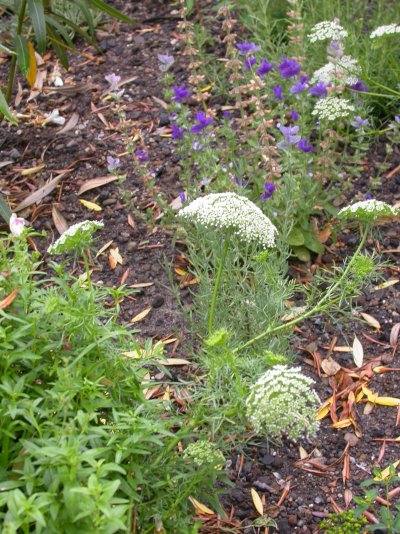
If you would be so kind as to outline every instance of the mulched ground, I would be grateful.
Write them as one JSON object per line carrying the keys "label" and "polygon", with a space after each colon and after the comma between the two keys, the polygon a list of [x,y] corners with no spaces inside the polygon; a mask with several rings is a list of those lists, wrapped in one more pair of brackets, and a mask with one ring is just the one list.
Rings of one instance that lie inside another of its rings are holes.
{"label": "mulched ground", "polygon": [[[97,246],[110,245],[93,264],[95,278],[113,286],[136,286],[138,293],[121,303],[121,321],[127,323],[145,311],[149,312],[137,324],[141,338],[175,339],[169,346],[170,354],[187,358],[190,352],[184,341],[189,338],[184,318],[173,294],[166,265],[172,270],[183,250],[171,245],[171,234],[160,225],[159,212],[153,200],[160,193],[170,203],[181,190],[179,182],[180,167],[170,139],[162,136],[169,132],[169,117],[158,100],[163,98],[156,54],[170,52],[177,58],[173,70],[176,81],[184,81],[187,75],[177,28],[178,15],[168,2],[148,0],[142,2],[113,2],[139,22],[135,28],[114,21],[99,31],[100,54],[90,47],[80,46],[80,56],[71,58],[71,69],[62,77],[68,86],[77,86],[77,90],[48,90],[26,105],[29,90],[24,84],[19,111],[30,116],[17,127],[0,126],[0,190],[8,195],[13,207],[59,174],[63,175],[56,188],[36,203],[20,212],[36,229],[47,229],[49,241],[58,237],[55,217],[60,213],[69,225],[85,219],[104,219],[105,225]],[[240,532],[258,516],[249,490],[254,487],[265,502],[264,511],[276,520],[279,533],[316,531],[320,519],[339,505],[343,509],[350,494],[361,495],[360,482],[370,476],[374,465],[386,466],[400,457],[399,442],[381,441],[396,438],[399,433],[396,407],[374,406],[370,414],[364,414],[365,404],[358,404],[355,412],[360,437],[355,435],[353,426],[333,430],[330,418],[324,418],[317,438],[302,445],[285,442],[281,448],[252,438],[244,449],[235,451],[230,458],[230,477],[235,485],[222,500],[233,532]],[[324,402],[334,390],[358,381],[351,352],[336,352],[336,346],[352,346],[355,332],[364,347],[364,362],[396,369],[384,374],[371,373],[370,389],[381,396],[400,397],[399,377],[400,359],[389,342],[392,326],[400,321],[399,269],[396,265],[400,251],[397,225],[381,226],[379,238],[369,244],[369,250],[379,251],[393,264],[383,272],[384,279],[397,281],[381,289],[368,288],[357,302],[361,311],[374,317],[381,325],[379,330],[364,322],[356,321],[342,325],[317,318],[300,325],[295,338],[299,365],[315,379],[318,393]],[[390,156],[386,156],[384,138],[365,157],[362,176],[355,180],[346,194],[349,200],[358,199],[374,185],[373,195],[392,204],[400,201],[400,149],[395,145]],[[126,116],[123,132],[111,103],[102,99],[108,86],[104,77],[113,72],[123,77],[125,93],[122,102]],[[92,179],[108,175],[106,155],[120,156],[126,180],[122,183],[114,182],[78,195],[80,187]],[[339,236],[335,244],[329,241],[322,261],[329,265],[342,260],[357,244],[357,234],[351,232]],[[147,150],[150,157],[148,166],[156,184],[149,190],[149,177],[142,176],[126,148],[127,137],[139,139],[135,148]],[[40,126],[41,118],[56,108],[68,119],[75,113],[79,116],[76,126],[63,135],[56,135],[61,126]],[[331,354],[342,368],[334,377],[318,376],[317,366]],[[293,264],[293,276],[308,277],[313,265]],[[91,211],[81,204],[80,198],[101,205],[102,212]],[[184,303],[189,302],[189,288],[182,284],[181,297]],[[216,526],[215,518],[211,517],[205,522],[204,533]],[[26,175],[20,171],[46,165],[40,172]],[[50,54],[46,59],[50,73],[55,60]],[[122,263],[113,263],[119,252]],[[300,461],[300,453],[310,455]],[[173,376],[179,379],[180,369]]]}

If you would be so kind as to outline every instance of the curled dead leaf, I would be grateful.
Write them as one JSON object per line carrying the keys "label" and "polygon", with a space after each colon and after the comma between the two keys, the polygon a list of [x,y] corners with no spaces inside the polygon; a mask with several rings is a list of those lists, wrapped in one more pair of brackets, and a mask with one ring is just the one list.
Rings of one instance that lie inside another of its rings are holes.
{"label": "curled dead leaf", "polygon": [[205,505],[201,503],[191,496],[188,497],[190,501],[194,507],[197,514],[204,515],[215,515],[215,512],[209,508]]}
{"label": "curled dead leaf", "polygon": [[377,330],[381,330],[381,326],[379,322],[372,316],[366,313],[362,312],[360,312],[360,314],[365,321],[371,326]]}
{"label": "curled dead leaf", "polygon": [[17,288],[15,288],[10,294],[1,301],[0,302],[0,309],[4,309],[8,307],[15,299],[18,293],[19,289]]}
{"label": "curled dead leaf", "polygon": [[262,516],[264,512],[264,507],[261,499],[257,492],[254,488],[251,488],[251,494],[253,503],[256,509],[260,516]]}
{"label": "curled dead leaf", "polygon": [[400,323],[396,323],[392,328],[391,330],[390,337],[390,345],[394,348],[397,346],[398,342],[399,335],[400,331]]}
{"label": "curled dead leaf", "polygon": [[332,357],[330,357],[321,361],[321,367],[327,376],[333,376],[339,371],[340,371],[341,367]]}
{"label": "curled dead leaf", "polygon": [[152,309],[151,305],[150,307],[146,308],[141,312],[135,316],[131,319],[130,323],[135,323],[140,321],[146,317],[150,312]]}

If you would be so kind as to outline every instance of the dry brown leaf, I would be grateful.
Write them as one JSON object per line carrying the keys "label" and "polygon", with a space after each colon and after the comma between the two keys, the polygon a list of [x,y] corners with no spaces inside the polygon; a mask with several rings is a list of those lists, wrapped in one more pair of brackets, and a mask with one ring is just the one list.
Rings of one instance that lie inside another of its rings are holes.
{"label": "dry brown leaf", "polygon": [[293,307],[291,308],[291,312],[282,316],[282,320],[286,322],[294,319],[298,317],[304,313],[307,309],[307,307],[305,306],[300,306],[298,307]]}
{"label": "dry brown leaf", "polygon": [[325,374],[329,376],[333,376],[339,371],[340,371],[341,367],[333,358],[329,357],[321,361],[321,367]]}
{"label": "dry brown leaf", "polygon": [[149,287],[153,286],[154,284],[153,282],[150,282],[146,283],[139,283],[127,286],[130,288],[137,289]]}
{"label": "dry brown leaf", "polygon": [[135,230],[136,226],[136,225],[132,216],[129,212],[128,214],[128,224],[131,228]]}
{"label": "dry brown leaf", "polygon": [[80,188],[78,192],[78,196],[92,189],[94,189],[102,186],[112,182],[118,180],[119,177],[114,175],[108,175],[110,176],[105,176],[92,179],[84,183]]}
{"label": "dry brown leaf", "polygon": [[59,175],[44,186],[40,188],[36,191],[29,195],[15,208],[14,208],[16,212],[23,210],[23,209],[41,201],[41,200],[47,196],[55,189],[62,177],[62,175]]}
{"label": "dry brown leaf", "polygon": [[78,123],[79,121],[79,117],[78,113],[73,113],[69,120],[67,122],[61,130],[57,131],[56,135],[62,135],[74,129]]}
{"label": "dry brown leaf", "polygon": [[13,302],[17,295],[19,290],[18,288],[15,288],[10,294],[1,301],[0,302],[0,309],[4,309],[6,308]]}
{"label": "dry brown leaf", "polygon": [[100,248],[95,257],[97,258],[106,250],[110,247],[113,242],[113,240],[110,240],[104,245]]}
{"label": "dry brown leaf", "polygon": [[348,508],[352,500],[353,496],[353,495],[350,489],[346,488],[344,492],[344,498],[346,510]]}
{"label": "dry brown leaf", "polygon": [[387,288],[396,284],[399,283],[400,280],[398,279],[393,279],[382,283],[377,286],[376,286],[372,289],[375,291]]}
{"label": "dry brown leaf", "polygon": [[53,205],[52,208],[52,215],[55,227],[56,227],[57,231],[61,234],[68,230],[69,226],[67,222],[64,217],[55,205]]}
{"label": "dry brown leaf", "polygon": [[345,418],[347,419],[343,419],[332,424],[332,427],[335,428],[339,429],[343,428],[347,428],[347,427],[352,425],[353,424],[353,420],[350,418]]}
{"label": "dry brown leaf", "polygon": [[183,204],[182,200],[180,196],[178,196],[170,202],[169,206],[174,210],[176,210],[176,211],[182,208]]}
{"label": "dry brown leaf", "polygon": [[152,309],[151,305],[150,307],[146,308],[141,312],[134,317],[130,322],[133,323],[135,323],[140,321],[148,315]]}
{"label": "dry brown leaf", "polygon": [[363,414],[365,415],[369,415],[373,410],[375,405],[373,403],[369,402],[367,402],[364,407]]}
{"label": "dry brown leaf", "polygon": [[353,351],[352,349],[353,355],[353,359],[355,363],[358,368],[362,367],[363,363],[364,353],[363,347],[357,336],[354,337],[353,346]]}
{"label": "dry brown leaf", "polygon": [[109,253],[109,263],[111,268],[114,269],[116,268],[118,264],[123,264],[123,259],[119,252],[119,248],[117,246],[115,249],[111,249]]}
{"label": "dry brown leaf", "polygon": [[44,165],[41,165],[25,169],[22,169],[20,173],[22,177],[23,176],[29,176],[37,173],[44,169],[47,166],[43,164]]}
{"label": "dry brown leaf", "polygon": [[308,454],[306,450],[301,446],[299,446],[299,453],[300,459],[304,459],[308,457]]}
{"label": "dry brown leaf", "polygon": [[381,330],[381,326],[379,322],[372,316],[366,313],[362,312],[360,312],[360,314],[367,323],[371,326],[377,330]]}
{"label": "dry brown leaf", "polygon": [[166,102],[159,98],[155,96],[152,96],[153,100],[161,106],[165,110],[169,108],[169,104],[166,103]]}
{"label": "dry brown leaf", "polygon": [[393,348],[397,347],[399,334],[400,332],[400,323],[396,323],[392,328],[391,330],[390,337],[390,344]]}
{"label": "dry brown leaf", "polygon": [[157,363],[164,366],[175,366],[188,365],[192,362],[189,362],[188,360],[177,358],[170,358],[167,360],[157,360]]}
{"label": "dry brown leaf", "polygon": [[251,494],[253,503],[255,507],[255,508],[261,517],[264,513],[264,507],[261,499],[257,492],[254,488],[251,488]]}
{"label": "dry brown leaf", "polygon": [[323,244],[328,240],[331,235],[332,232],[330,227],[328,226],[327,226],[318,233],[318,238],[319,242]]}

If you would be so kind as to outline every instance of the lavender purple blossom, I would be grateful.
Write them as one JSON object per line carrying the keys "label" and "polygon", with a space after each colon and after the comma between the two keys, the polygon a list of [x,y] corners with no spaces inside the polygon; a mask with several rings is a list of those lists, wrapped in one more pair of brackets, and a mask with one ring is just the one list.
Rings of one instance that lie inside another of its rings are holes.
{"label": "lavender purple blossom", "polygon": [[184,134],[185,130],[185,129],[182,128],[182,129],[176,124],[172,124],[171,129],[171,135],[172,139],[178,140],[182,138]]}
{"label": "lavender purple blossom", "polygon": [[295,76],[300,72],[301,68],[301,64],[297,63],[295,59],[287,59],[286,56],[282,56],[282,62],[278,67],[278,69],[281,73],[282,78],[286,79],[287,78],[291,78]]}
{"label": "lavender purple blossom", "polygon": [[175,86],[173,87],[174,95],[172,98],[173,101],[177,103],[182,103],[183,101],[188,99],[190,95],[190,92],[186,87],[185,83],[183,83],[179,86]]}
{"label": "lavender purple blossom", "polygon": [[275,96],[278,100],[282,100],[285,98],[283,94],[283,90],[282,86],[276,86],[272,88],[273,92],[274,92]]}
{"label": "lavender purple blossom", "polygon": [[299,142],[301,138],[298,134],[299,128],[297,125],[293,126],[283,126],[279,125],[278,127],[279,131],[283,134],[284,140],[280,141],[277,145],[278,148],[285,149],[290,148],[290,146]]}
{"label": "lavender purple blossom", "polygon": [[363,118],[357,115],[358,116],[354,116],[354,120],[349,123],[356,129],[361,129],[368,125],[368,119],[361,119]]}
{"label": "lavender purple blossom", "polygon": [[244,41],[244,42],[236,44],[236,48],[239,50],[239,54],[242,55],[246,56],[254,53],[260,51],[261,47],[252,42],[250,42]]}
{"label": "lavender purple blossom", "polygon": [[147,153],[143,151],[139,150],[138,149],[135,153],[135,155],[139,163],[143,164],[149,160],[149,157]]}
{"label": "lavender purple blossom", "polygon": [[275,184],[270,182],[266,182],[264,185],[265,192],[260,196],[260,200],[266,200],[270,198],[276,189],[276,185]]}
{"label": "lavender purple blossom", "polygon": [[315,85],[310,87],[308,91],[313,96],[315,96],[319,98],[324,98],[328,95],[327,87],[331,87],[332,83],[326,84],[321,80]]}
{"label": "lavender purple blossom", "polygon": [[262,77],[268,74],[273,68],[275,64],[276,63],[270,63],[265,59],[263,59],[260,66],[257,70],[257,73]]}
{"label": "lavender purple blossom", "polygon": [[195,124],[190,128],[190,132],[194,134],[200,133],[202,131],[206,128],[213,122],[213,118],[211,117],[207,117],[205,113],[204,112],[200,112],[196,114],[196,118],[197,124]]}
{"label": "lavender purple blossom", "polygon": [[174,62],[174,58],[172,55],[166,54],[159,54],[157,55],[159,62],[159,68],[161,72],[166,72],[170,69]]}
{"label": "lavender purple blossom", "polygon": [[115,158],[111,156],[107,156],[106,161],[107,159],[107,168],[109,172],[112,172],[118,169],[120,165],[120,160],[119,158]]}
{"label": "lavender purple blossom", "polygon": [[308,144],[308,143],[307,139],[300,139],[300,140],[297,145],[299,149],[305,153],[309,153],[314,151],[314,148],[312,144]]}
{"label": "lavender purple blossom", "polygon": [[254,57],[250,56],[246,58],[244,62],[244,66],[246,70],[251,70],[252,67],[257,63],[257,59]]}
{"label": "lavender purple blossom", "polygon": [[352,85],[349,86],[349,89],[360,92],[367,92],[368,90],[368,86],[366,85],[364,85],[363,81],[360,79],[358,79],[356,83]]}
{"label": "lavender purple blossom", "polygon": [[114,73],[111,74],[106,76],[105,75],[105,79],[109,84],[110,85],[109,89],[111,92],[116,91],[117,91],[119,87],[119,83],[121,80],[121,76],[117,75]]}

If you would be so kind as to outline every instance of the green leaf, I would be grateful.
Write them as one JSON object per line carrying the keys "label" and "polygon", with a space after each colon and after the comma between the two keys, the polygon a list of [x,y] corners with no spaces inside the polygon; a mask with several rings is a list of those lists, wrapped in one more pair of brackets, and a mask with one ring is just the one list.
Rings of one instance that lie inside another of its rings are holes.
{"label": "green leaf", "polygon": [[[12,123],[12,124],[17,125],[18,123],[11,113],[6,100],[1,90],[0,91],[0,113],[4,115],[4,117]],[[1,202],[1,196],[0,199],[0,213],[3,217]]]}
{"label": "green leaf", "polygon": [[50,25],[54,31],[54,35],[56,35],[61,44],[64,40],[68,45],[70,47],[75,50],[75,48],[71,38],[65,26],[59,22],[51,15],[47,15],[45,16],[47,31],[48,31]]}
{"label": "green leaf", "polygon": [[322,245],[318,239],[316,234],[313,228],[309,228],[307,232],[305,232],[304,237],[304,245],[310,250],[318,254],[322,254],[325,250],[323,245]]}
{"label": "green leaf", "polygon": [[293,246],[292,249],[294,254],[300,261],[307,262],[311,260],[310,251],[304,246]]}
{"label": "green leaf", "polygon": [[89,0],[90,3],[98,9],[114,18],[115,18],[129,24],[135,24],[135,21],[129,17],[125,15],[116,9],[112,7],[107,4],[102,0]]}
{"label": "green leaf", "polygon": [[85,0],[75,0],[73,3],[77,5],[82,12],[83,15],[88,25],[89,33],[93,38],[95,31],[95,30],[93,18],[91,12],[86,3]]}
{"label": "green leaf", "polygon": [[15,40],[15,48],[17,56],[17,62],[20,69],[25,78],[29,70],[29,54],[28,43],[25,37],[21,35],[16,35]]}
{"label": "green leaf", "polygon": [[58,58],[60,59],[61,63],[66,70],[69,66],[68,58],[65,47],[64,48],[62,40],[59,36],[53,29],[49,24],[47,27],[47,32],[51,43]]}
{"label": "green leaf", "polygon": [[287,241],[288,245],[293,246],[300,246],[304,244],[304,235],[302,231],[298,228],[294,227],[291,231],[287,238]]}
{"label": "green leaf", "polygon": [[40,54],[44,53],[46,49],[46,27],[44,10],[42,0],[28,0],[28,8],[34,31],[38,48]]}
{"label": "green leaf", "polygon": [[63,24],[63,25],[67,27],[69,26],[73,31],[79,35],[86,41],[94,46],[98,49],[98,47],[95,42],[93,38],[85,31],[79,27],[79,26],[58,13],[57,14],[53,13],[52,16],[52,20],[56,20]]}
{"label": "green leaf", "polygon": [[15,55],[15,52],[10,49],[9,48],[5,46],[0,44],[0,51],[1,51],[7,54]]}

